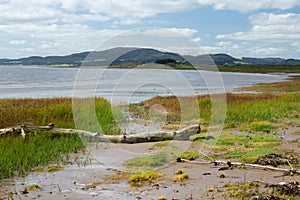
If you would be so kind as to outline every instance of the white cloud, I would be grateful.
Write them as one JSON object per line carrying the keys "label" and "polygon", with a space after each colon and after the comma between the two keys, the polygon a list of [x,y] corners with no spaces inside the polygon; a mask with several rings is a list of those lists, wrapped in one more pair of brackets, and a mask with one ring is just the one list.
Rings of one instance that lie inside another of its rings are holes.
{"label": "white cloud", "polygon": [[[93,49],[104,40],[123,31],[117,28],[123,25],[129,27],[132,25],[139,25],[145,22],[145,19],[161,13],[173,13],[194,10],[201,7],[210,6],[217,10],[232,10],[244,13],[248,13],[263,9],[276,9],[283,10],[300,6],[300,0],[261,0],[257,1],[225,0],[165,0],[161,1],[145,0],[124,0],[120,1],[112,0],[87,0],[83,1],[77,0],[44,0],[40,1],[34,0],[0,0],[0,28],[1,36],[0,40],[1,44],[9,44],[10,46],[1,47],[11,50],[11,55],[19,55],[17,51],[29,52],[36,54],[63,54],[76,51],[89,50]],[[262,13],[253,15],[248,19],[252,25],[252,30],[241,32],[236,32],[229,34],[220,34],[216,37],[221,40],[250,41],[267,41],[274,43],[282,42],[295,43],[296,40],[300,41],[299,20],[299,14],[291,13],[282,14]],[[198,35],[198,31],[191,28],[168,28],[170,30],[188,37],[197,43],[202,42]],[[225,43],[212,46],[207,46],[203,48],[223,51]],[[148,34],[159,34],[163,35],[163,31],[153,29]],[[27,45],[24,49],[14,49],[16,45]],[[0,52],[0,57],[7,57],[7,51]],[[299,52],[299,44],[293,45],[295,52]],[[227,45],[234,53],[238,47]],[[279,52],[278,48],[271,49],[266,45],[272,53]],[[254,51],[258,52],[258,50],[252,49]]]}
{"label": "white cloud", "polygon": [[263,13],[259,13],[261,14],[256,14],[249,17],[249,19],[252,25],[252,29],[250,31],[242,32],[237,32],[229,34],[220,34],[215,37],[218,39],[232,39],[236,40],[255,41],[261,40],[266,41],[270,41],[275,43],[288,42],[292,42],[295,40],[300,40],[300,14],[290,13],[283,14]]}
{"label": "white cloud", "polygon": [[292,54],[284,47],[275,47],[270,44],[266,45],[266,44],[246,42],[239,42],[241,43],[226,41],[222,41],[212,46],[204,46],[203,49],[204,49],[209,53],[226,53],[238,58],[245,57],[285,57],[287,58],[295,56],[297,53],[296,54]]}
{"label": "white cloud", "polygon": [[194,29],[184,28],[155,28],[151,29],[142,30],[143,32],[143,34],[150,35],[158,36],[163,37],[183,37],[181,36],[191,37],[198,32],[198,31]]}
{"label": "white cloud", "polygon": [[201,42],[201,38],[199,37],[197,37],[193,39],[191,40],[197,43]]}
{"label": "white cloud", "polygon": [[256,10],[265,9],[277,9],[284,10],[292,8],[296,6],[300,6],[300,0],[250,0],[246,1],[238,0],[221,0],[223,1],[217,0],[213,0],[213,5],[214,9],[219,10],[233,10],[238,11],[244,13],[251,12]]}
{"label": "white cloud", "polygon": [[9,42],[9,44],[14,45],[21,45],[26,44],[26,40],[13,40]]}
{"label": "white cloud", "polygon": [[[20,38],[18,37],[26,38],[26,41],[20,40],[10,40],[8,50],[0,52],[0,57],[15,57],[21,55],[21,56],[40,55],[62,55],[71,53],[85,51],[89,50],[93,50],[105,40],[109,38],[122,32],[122,30],[116,29],[105,29],[97,30],[85,25],[78,24],[52,25],[44,25],[13,24],[9,25],[0,25],[1,38],[0,42],[6,38]],[[16,48],[12,46],[19,44],[18,45],[24,44],[22,46],[27,45],[22,49]]]}
{"label": "white cloud", "polygon": [[227,9],[242,12],[250,12],[261,9],[269,9],[273,8],[280,9],[288,9],[296,6],[300,6],[300,0],[268,0],[252,1],[230,0],[175,0],[154,1],[152,0],[124,0],[120,1],[110,0],[87,0],[83,1],[75,0],[59,0],[55,1],[51,0],[35,1],[37,0],[29,0],[25,1],[21,0],[12,0],[10,1],[1,1],[0,12],[0,24],[15,22],[19,22],[50,23],[67,22],[97,21],[101,22],[110,20],[120,24],[130,24],[139,23],[143,18],[155,16],[155,15],[161,13],[173,13],[193,10],[205,6],[213,6],[214,9],[219,10],[223,10]]}

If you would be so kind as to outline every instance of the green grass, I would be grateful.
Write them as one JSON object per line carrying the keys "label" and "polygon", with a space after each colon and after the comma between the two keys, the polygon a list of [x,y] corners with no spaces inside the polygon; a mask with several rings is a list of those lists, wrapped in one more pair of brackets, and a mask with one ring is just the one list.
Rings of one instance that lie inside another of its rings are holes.
{"label": "green grass", "polygon": [[271,133],[273,131],[278,130],[278,126],[266,121],[256,121],[258,122],[246,123],[241,125],[240,129],[246,131],[262,132]]}
{"label": "green grass", "polygon": [[72,152],[77,152],[84,147],[79,136],[78,135],[64,134],[54,132],[50,131],[36,131],[31,133],[27,133],[25,139],[20,136],[10,135],[0,136],[0,179],[10,177],[14,175],[21,175],[25,174],[34,167],[47,165],[51,163],[55,163],[58,165],[65,162],[69,160],[69,154]]}
{"label": "green grass", "polygon": [[126,163],[125,164],[132,167],[152,167],[161,166],[167,163],[168,161],[167,157],[163,154],[156,154],[158,155],[153,155],[141,157],[136,158],[126,161]]}
{"label": "green grass", "polygon": [[[281,140],[278,136],[270,134],[236,134],[227,132],[220,135],[218,139],[203,140],[205,133],[198,134],[193,136],[193,140],[195,140],[203,143],[206,148],[210,148],[212,151],[210,154],[211,157],[221,159],[219,158],[232,159],[237,159],[244,162],[251,163],[255,161],[258,157],[266,155],[272,153],[283,153],[282,151],[274,149],[275,146],[279,145]],[[207,134],[210,135],[214,134]]]}
{"label": "green grass", "polygon": [[[39,125],[47,125],[50,123],[54,123],[55,127],[66,128],[76,128],[73,117],[72,102],[72,98],[54,98],[32,99],[29,98],[25,99],[0,99],[0,128],[3,128],[18,125],[16,124]],[[105,99],[101,98],[95,98],[95,105],[83,104],[89,100],[87,99],[78,99],[83,106],[80,109],[80,118],[81,126],[86,128],[90,131],[99,132],[103,132],[106,134],[120,134],[120,129],[116,125],[115,117],[114,114],[122,118],[122,116],[119,111],[115,108],[111,108],[111,106]],[[91,110],[86,107],[93,106],[92,109],[94,109],[96,113],[96,117],[98,121],[92,123],[88,120],[91,114],[87,110]],[[99,123],[102,130],[95,129],[95,126]]]}

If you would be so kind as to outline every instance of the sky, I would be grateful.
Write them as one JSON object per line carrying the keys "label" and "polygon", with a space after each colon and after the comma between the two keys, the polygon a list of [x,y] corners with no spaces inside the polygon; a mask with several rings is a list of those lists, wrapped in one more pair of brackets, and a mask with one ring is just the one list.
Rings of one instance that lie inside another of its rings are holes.
{"label": "sky", "polygon": [[[95,50],[102,43],[110,38],[131,30],[146,28],[163,28],[178,32],[193,41],[208,53],[226,53],[238,58],[245,57],[279,57],[300,59],[300,0],[166,0],[81,0],[4,0],[0,0],[0,58],[17,58],[30,56],[67,55],[72,53]],[[187,51],[177,53],[195,54]]]}

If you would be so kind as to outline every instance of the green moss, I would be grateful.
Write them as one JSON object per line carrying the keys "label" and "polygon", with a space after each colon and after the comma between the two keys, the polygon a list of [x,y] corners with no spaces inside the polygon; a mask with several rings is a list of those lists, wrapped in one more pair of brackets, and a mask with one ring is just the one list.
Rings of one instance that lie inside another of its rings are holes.
{"label": "green moss", "polygon": [[188,174],[183,173],[183,174],[178,175],[173,177],[172,181],[173,179],[173,182],[183,182],[185,180],[189,179],[189,178]]}
{"label": "green moss", "polygon": [[161,173],[153,171],[146,171],[148,172],[135,174],[131,176],[130,177],[128,181],[128,183],[132,186],[142,186],[144,183],[153,181],[154,180],[161,177],[162,175]]}
{"label": "green moss", "polygon": [[198,158],[199,156],[199,152],[197,151],[186,151],[181,155],[179,156],[180,158],[188,160],[194,160]]}

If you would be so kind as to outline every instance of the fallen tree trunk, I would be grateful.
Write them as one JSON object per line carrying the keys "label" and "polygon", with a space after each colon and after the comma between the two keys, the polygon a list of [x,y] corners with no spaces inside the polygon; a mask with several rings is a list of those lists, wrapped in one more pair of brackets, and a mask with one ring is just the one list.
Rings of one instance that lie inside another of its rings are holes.
{"label": "fallen tree trunk", "polygon": [[[93,141],[101,142],[122,143],[133,143],[154,142],[168,140],[189,140],[189,136],[199,133],[200,129],[200,125],[192,125],[178,131],[165,131],[149,133],[128,134],[118,135],[106,135],[98,133],[91,132],[83,130],[70,129],[60,128],[54,128],[54,124],[50,124],[47,126],[29,126],[21,125],[13,127],[8,128],[0,129],[0,135],[11,133],[19,133],[23,132],[27,130],[52,130],[58,132],[72,134],[78,134],[81,136],[86,137]],[[26,135],[22,135],[23,137]]]}

